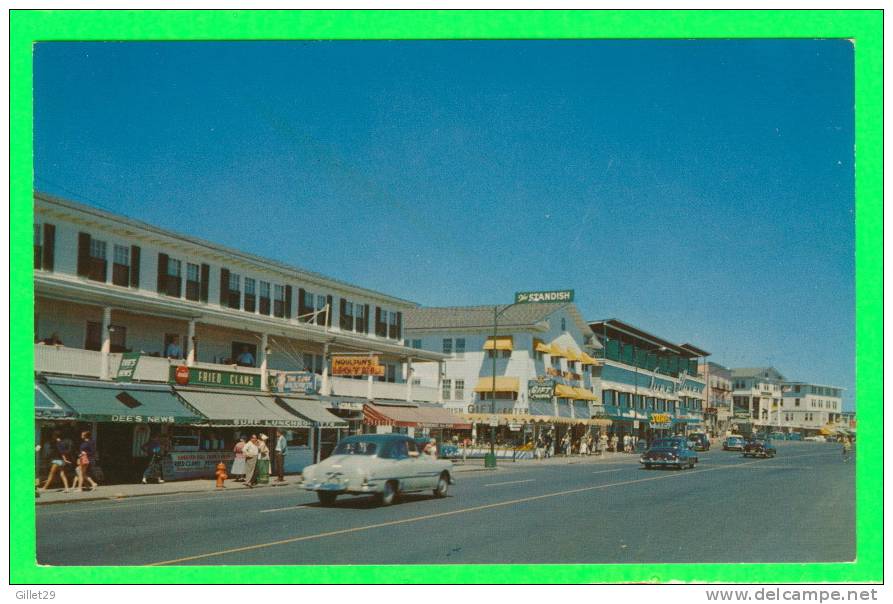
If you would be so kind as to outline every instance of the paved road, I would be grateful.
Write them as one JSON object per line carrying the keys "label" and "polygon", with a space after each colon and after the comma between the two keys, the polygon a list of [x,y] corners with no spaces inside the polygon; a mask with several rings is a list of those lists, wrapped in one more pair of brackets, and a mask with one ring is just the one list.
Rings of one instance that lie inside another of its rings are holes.
{"label": "paved road", "polygon": [[241,564],[343,564],[731,562],[797,562],[846,561],[855,558],[854,465],[842,463],[839,446],[821,443],[779,443],[779,457],[765,460],[743,459],[740,454],[718,451],[705,452],[696,470],[642,470],[634,456],[564,465],[515,464],[496,471],[462,473],[446,499],[411,494],[392,507],[380,508],[369,497],[341,498],[332,509],[318,506],[314,495],[293,487],[176,495],[41,506],[37,509],[38,561],[50,565]]}

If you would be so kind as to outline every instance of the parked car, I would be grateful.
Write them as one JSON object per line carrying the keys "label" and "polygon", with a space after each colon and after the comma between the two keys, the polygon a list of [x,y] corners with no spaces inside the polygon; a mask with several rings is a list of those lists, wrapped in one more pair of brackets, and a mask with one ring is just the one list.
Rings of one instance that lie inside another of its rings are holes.
{"label": "parked car", "polygon": [[420,453],[415,440],[409,436],[397,434],[367,434],[347,437],[338,442],[330,457],[317,464],[305,467],[303,471],[303,488],[316,492],[322,505],[332,505],[339,495],[347,494],[354,495],[373,494],[381,505],[391,505],[401,493],[431,490],[436,498],[446,497],[449,484],[454,484],[452,462]]}
{"label": "parked car", "polygon": [[798,432],[792,432],[787,434],[787,440],[796,441],[801,441],[802,439],[802,435]]}
{"label": "parked car", "polygon": [[825,442],[825,438],[821,436],[808,436],[803,439],[804,441],[813,442]]}
{"label": "parked car", "polygon": [[691,448],[696,451],[706,451],[710,449],[710,441],[706,433],[693,433],[688,436]]}
{"label": "parked car", "polygon": [[745,457],[774,457],[777,452],[775,447],[769,439],[755,439],[750,441],[744,446],[743,455]]}
{"label": "parked car", "polygon": [[694,468],[698,460],[697,454],[688,446],[688,440],[684,437],[657,438],[639,460],[646,470],[656,466],[671,466],[681,470],[685,467]]}
{"label": "parked car", "polygon": [[742,437],[738,436],[728,436],[723,442],[722,450],[729,451],[742,451],[745,445],[745,441]]}

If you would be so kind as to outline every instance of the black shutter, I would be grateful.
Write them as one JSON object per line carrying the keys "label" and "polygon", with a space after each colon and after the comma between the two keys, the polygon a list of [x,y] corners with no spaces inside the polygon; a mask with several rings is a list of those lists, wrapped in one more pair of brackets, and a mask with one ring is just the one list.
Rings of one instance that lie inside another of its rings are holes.
{"label": "black shutter", "polygon": [[158,293],[167,293],[167,277],[169,256],[163,253],[159,253],[158,258],[157,287]]}
{"label": "black shutter", "polygon": [[89,234],[81,232],[78,237],[77,275],[82,276],[88,276],[90,271],[90,249],[91,237]]}
{"label": "black shutter", "polygon": [[54,267],[54,252],[55,228],[53,224],[44,223],[43,226],[44,231],[43,244],[42,269],[48,271],[53,271]]}
{"label": "black shutter", "polygon": [[370,307],[367,303],[364,307],[364,320],[363,318],[364,323],[362,331],[367,334],[369,333],[370,319],[369,315]]}
{"label": "black shutter", "polygon": [[140,270],[140,266],[141,250],[139,246],[131,245],[130,272],[130,287],[139,288]]}
{"label": "black shutter", "polygon": [[326,324],[330,328],[332,324],[332,311],[333,299],[332,295],[327,295],[326,298],[328,308]]}
{"label": "black shutter", "polygon": [[208,302],[209,284],[209,277],[210,269],[209,264],[201,264],[200,283],[200,301],[206,303]]}
{"label": "black shutter", "polygon": [[376,306],[375,311],[375,318],[374,331],[375,335],[380,335],[381,311],[380,307]]}
{"label": "black shutter", "polygon": [[229,295],[229,277],[230,271],[225,268],[221,268],[220,277],[220,305],[224,307],[228,306]]}
{"label": "black shutter", "polygon": [[342,297],[340,300],[339,325],[339,329],[346,329],[347,319],[346,312],[346,308],[347,300]]}
{"label": "black shutter", "polygon": [[303,316],[311,311],[306,308],[304,301],[306,294],[305,290],[303,288],[299,288],[298,299],[298,317],[300,321],[304,322],[308,321],[308,318]]}
{"label": "black shutter", "polygon": [[292,298],[292,285],[285,285],[285,318],[289,319],[291,318]]}
{"label": "black shutter", "polygon": [[402,339],[402,312],[396,312],[396,339],[398,340]]}

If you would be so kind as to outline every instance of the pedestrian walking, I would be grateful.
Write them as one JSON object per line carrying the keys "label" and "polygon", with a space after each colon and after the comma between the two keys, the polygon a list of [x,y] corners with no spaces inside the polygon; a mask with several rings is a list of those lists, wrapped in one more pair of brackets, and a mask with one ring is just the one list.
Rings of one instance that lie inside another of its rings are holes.
{"label": "pedestrian walking", "polygon": [[164,452],[160,441],[157,435],[153,435],[148,442],[144,444],[142,448],[149,456],[149,464],[145,469],[142,478],[142,484],[146,484],[149,479],[156,479],[158,484],[163,484],[163,467],[162,462]]}
{"label": "pedestrian walking", "polygon": [[250,441],[246,442],[242,450],[244,457],[245,470],[244,481],[246,487],[253,488],[255,479],[255,474],[259,452],[257,435],[251,435]]}
{"label": "pedestrian walking", "polygon": [[62,440],[61,435],[58,431],[53,433],[49,446],[51,459],[49,473],[46,481],[43,486],[42,491],[47,491],[52,483],[57,473],[61,476],[61,480],[64,488],[63,492],[70,492],[68,480],[66,473],[67,467],[73,465],[70,456],[70,448],[69,444]]}
{"label": "pedestrian walking", "polygon": [[270,450],[267,444],[268,436],[265,434],[260,434],[260,439],[257,444],[258,448],[258,458],[256,470],[256,483],[264,484],[268,484],[270,475]]}
{"label": "pedestrian walking", "polygon": [[437,457],[437,446],[436,439],[432,438],[425,444],[423,451],[424,454],[436,459]]}
{"label": "pedestrian walking", "polygon": [[285,435],[281,432],[283,431],[276,429],[276,439],[274,444],[273,459],[276,475],[277,473],[277,482],[284,482],[284,469],[285,457],[287,453],[287,441]]}
{"label": "pedestrian walking", "polygon": [[623,451],[628,453],[629,452],[630,442],[630,437],[628,434],[624,434],[623,439]]}
{"label": "pedestrian walking", "polygon": [[[81,441],[78,458],[78,487],[82,490],[95,490],[98,486],[91,474],[91,466],[95,465],[96,461],[96,456],[95,445],[90,431],[84,431],[81,435]],[[85,488],[87,481],[92,485],[90,489]]]}
{"label": "pedestrian walking", "polygon": [[610,447],[613,452],[618,452],[618,445],[619,439],[617,435],[613,434],[610,439]]}
{"label": "pedestrian walking", "polygon": [[230,474],[235,477],[233,481],[240,482],[244,482],[246,469],[245,458],[243,451],[243,449],[246,443],[246,436],[240,436],[239,440],[235,445],[233,450],[234,456]]}
{"label": "pedestrian walking", "polygon": [[588,455],[588,444],[585,438],[584,438],[580,440],[579,451],[578,450],[580,456]]}
{"label": "pedestrian walking", "polygon": [[850,439],[846,436],[843,440],[842,448],[843,460],[846,464],[850,461],[851,457],[852,444]]}

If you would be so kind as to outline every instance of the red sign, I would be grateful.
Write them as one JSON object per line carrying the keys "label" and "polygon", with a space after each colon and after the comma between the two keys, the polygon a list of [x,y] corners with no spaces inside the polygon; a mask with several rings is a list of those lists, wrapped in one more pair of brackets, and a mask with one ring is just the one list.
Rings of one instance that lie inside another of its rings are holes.
{"label": "red sign", "polygon": [[189,381],[189,368],[186,366],[177,366],[175,373],[175,380],[177,384],[184,385],[188,385]]}

